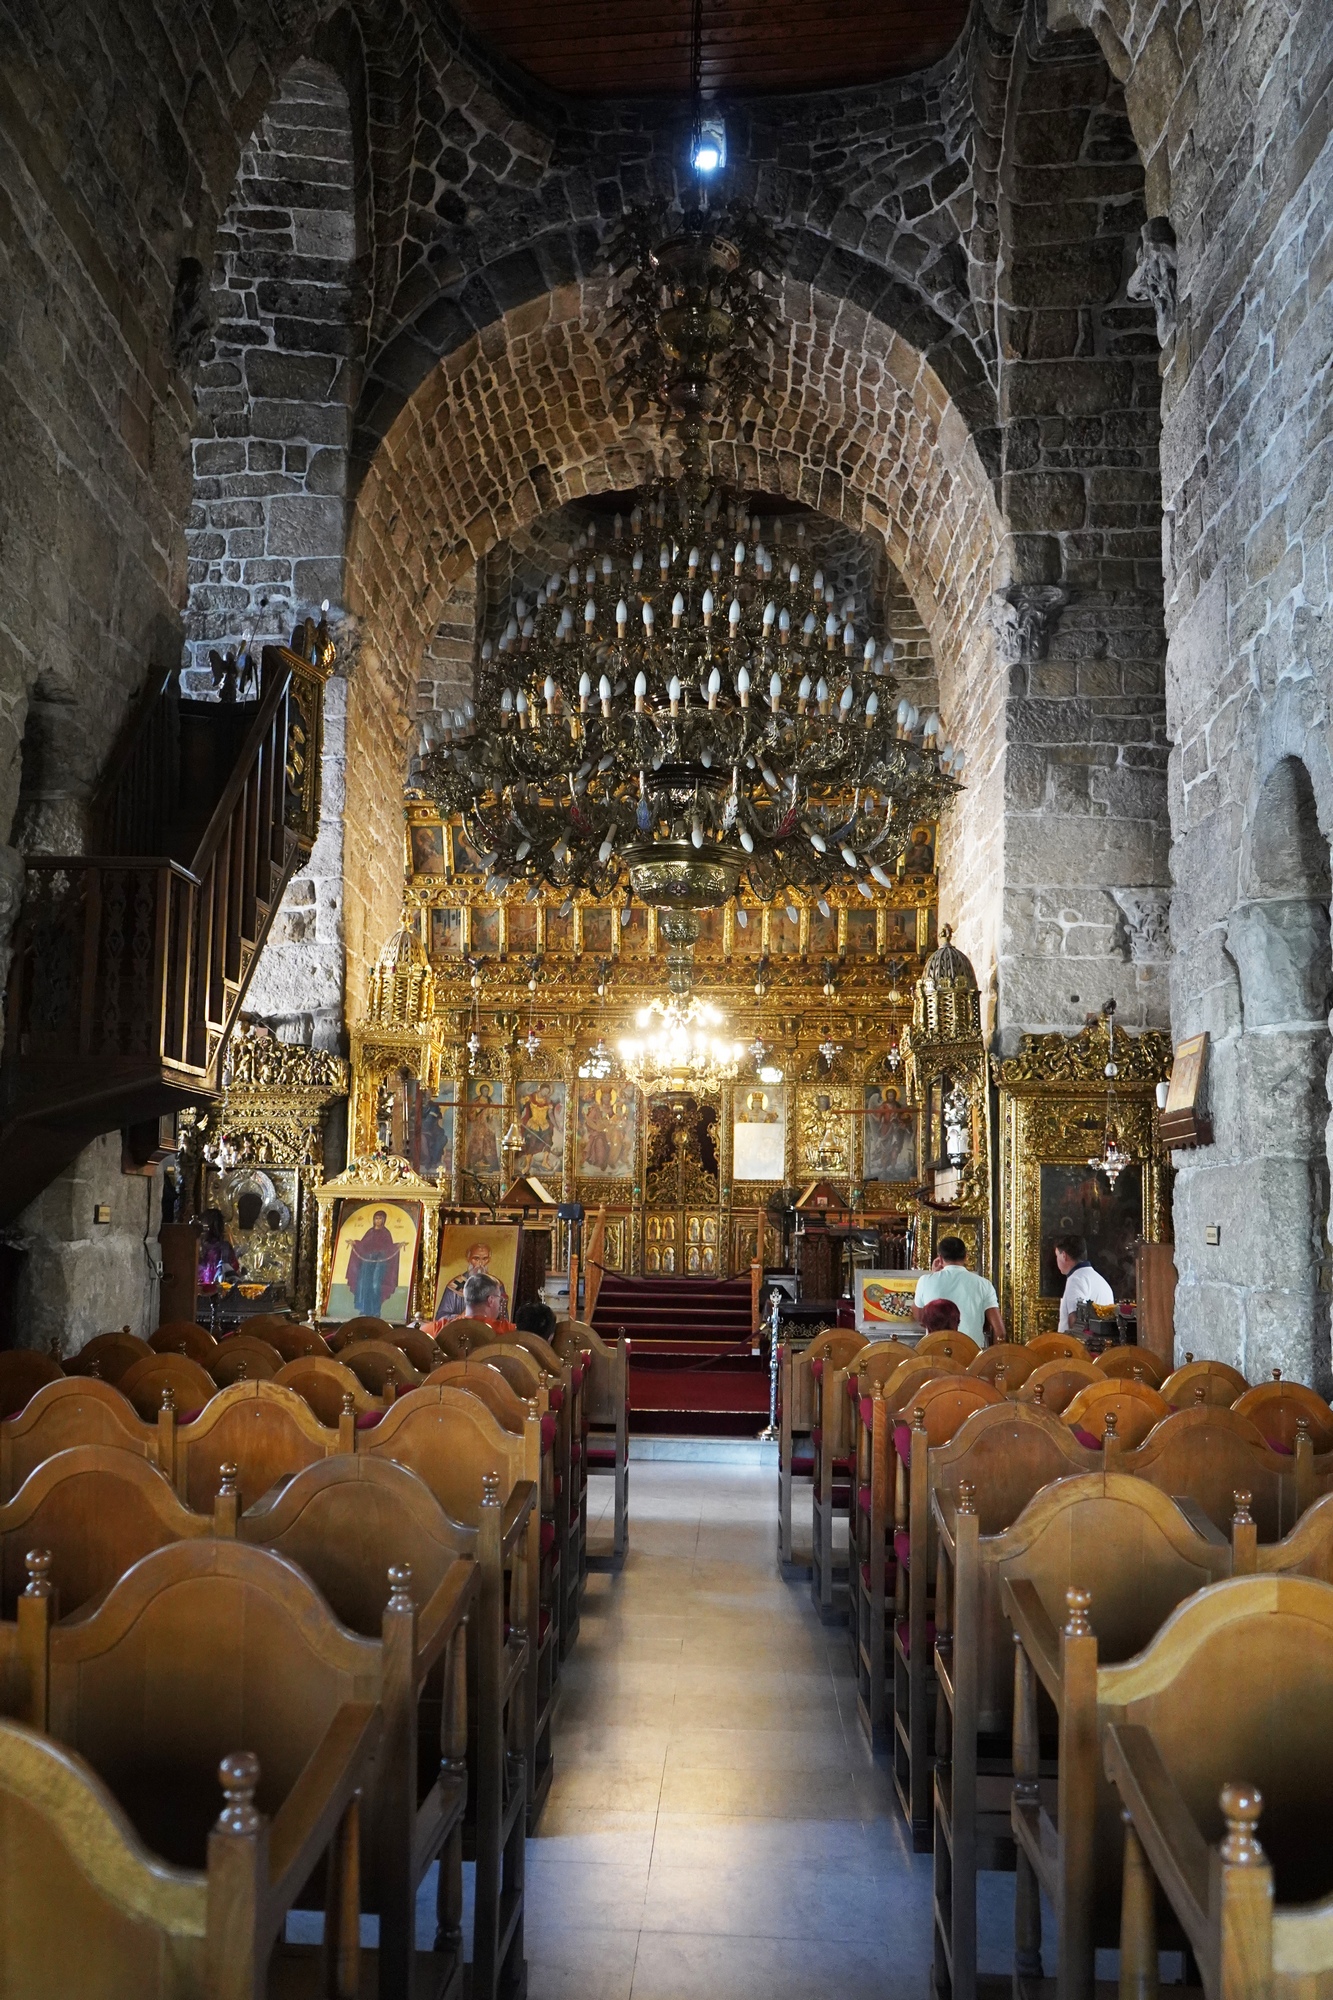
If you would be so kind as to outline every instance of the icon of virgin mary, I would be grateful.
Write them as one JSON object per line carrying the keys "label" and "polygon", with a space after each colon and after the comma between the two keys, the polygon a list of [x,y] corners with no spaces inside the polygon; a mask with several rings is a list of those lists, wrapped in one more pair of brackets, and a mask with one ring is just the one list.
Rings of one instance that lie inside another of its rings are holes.
{"label": "icon of virgin mary", "polygon": [[386,1226],[386,1210],[375,1210],[372,1227],[350,1247],[346,1281],[353,1297],[356,1313],[361,1316],[382,1317],[384,1304],[398,1288],[401,1250]]}

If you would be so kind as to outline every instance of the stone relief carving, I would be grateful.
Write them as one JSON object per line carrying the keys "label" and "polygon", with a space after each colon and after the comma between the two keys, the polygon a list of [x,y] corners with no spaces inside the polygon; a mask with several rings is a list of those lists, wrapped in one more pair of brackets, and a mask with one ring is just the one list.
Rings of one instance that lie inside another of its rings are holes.
{"label": "stone relief carving", "polygon": [[1002,665],[1027,665],[1045,658],[1054,622],[1067,602],[1069,594],[1062,586],[1012,583],[993,594],[991,602],[992,622],[997,651]]}
{"label": "stone relief carving", "polygon": [[1168,217],[1150,217],[1142,226],[1136,267],[1127,284],[1127,294],[1133,300],[1152,305],[1155,313],[1158,342],[1165,347],[1174,336],[1177,320],[1177,249],[1174,231]]}
{"label": "stone relief carving", "polygon": [[1169,923],[1170,911],[1170,891],[1166,889],[1113,889],[1108,891],[1121,914],[1129,960],[1135,964],[1161,963],[1169,957],[1170,945]]}

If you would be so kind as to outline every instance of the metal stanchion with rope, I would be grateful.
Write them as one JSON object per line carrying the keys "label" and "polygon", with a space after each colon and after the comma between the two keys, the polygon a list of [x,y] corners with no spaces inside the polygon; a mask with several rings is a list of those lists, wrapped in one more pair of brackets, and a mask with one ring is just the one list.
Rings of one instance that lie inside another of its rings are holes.
{"label": "metal stanchion with rope", "polygon": [[775,1289],[771,1294],[770,1323],[770,1401],[768,1426],[758,1434],[761,1441],[775,1441],[780,1434],[777,1421],[779,1366],[778,1352],[780,1319],[779,1314],[779,1293]]}

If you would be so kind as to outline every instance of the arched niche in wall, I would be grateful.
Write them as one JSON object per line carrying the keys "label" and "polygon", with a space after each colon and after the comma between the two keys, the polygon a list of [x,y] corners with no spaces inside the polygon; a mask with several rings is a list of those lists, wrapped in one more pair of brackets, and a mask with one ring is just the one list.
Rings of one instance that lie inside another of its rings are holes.
{"label": "arched niche in wall", "polygon": [[1298,757],[1286,756],[1273,768],[1258,793],[1242,880],[1247,892],[1227,921],[1227,950],[1239,974],[1243,1030],[1237,1053],[1236,1102],[1227,1121],[1235,1144],[1251,1157],[1255,1177],[1253,1210],[1262,1232],[1250,1281],[1284,1301],[1286,1324],[1264,1325],[1252,1300],[1246,1357],[1250,1375],[1273,1364],[1326,1390],[1330,1383],[1330,1294],[1333,1289],[1333,1259],[1329,1239],[1330,1181],[1329,1010],[1333,995],[1333,950],[1330,945],[1330,898],[1333,888],[1329,843],[1320,825],[1309,771]]}

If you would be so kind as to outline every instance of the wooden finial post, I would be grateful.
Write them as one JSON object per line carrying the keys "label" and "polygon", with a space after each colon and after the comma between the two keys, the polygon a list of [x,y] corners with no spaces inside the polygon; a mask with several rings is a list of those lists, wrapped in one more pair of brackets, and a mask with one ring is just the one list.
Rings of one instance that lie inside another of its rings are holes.
{"label": "wooden finial post", "polygon": [[220,1537],[234,1538],[236,1534],[240,1504],[239,1469],[235,1463],[224,1463],[220,1468],[220,1484],[215,1498],[214,1513],[214,1534]]}

